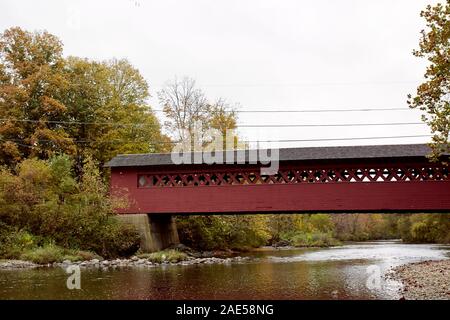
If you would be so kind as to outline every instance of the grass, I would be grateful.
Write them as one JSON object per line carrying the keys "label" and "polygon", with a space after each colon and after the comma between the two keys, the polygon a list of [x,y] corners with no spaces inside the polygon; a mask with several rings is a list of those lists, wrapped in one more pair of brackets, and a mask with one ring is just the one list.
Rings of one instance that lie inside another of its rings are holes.
{"label": "grass", "polygon": [[68,260],[72,262],[88,260],[97,259],[101,260],[102,258],[96,254],[91,252],[66,249],[60,247],[53,244],[48,244],[41,247],[37,247],[32,249],[27,250],[20,255],[20,259],[23,260],[30,261],[37,264],[48,264],[56,262],[61,262],[65,260]]}
{"label": "grass", "polygon": [[173,263],[186,260],[189,256],[187,254],[176,250],[170,249],[172,250],[165,250],[157,252],[151,253],[146,253],[138,254],[137,257],[142,259],[146,259],[154,263],[171,262]]}
{"label": "grass", "polygon": [[83,251],[79,250],[81,251],[76,251],[76,256],[80,258],[80,260],[86,261],[89,260],[97,259],[99,260],[103,260],[103,258],[97,254],[93,252],[89,251]]}
{"label": "grass", "polygon": [[47,264],[62,261],[64,255],[64,251],[62,248],[55,245],[50,244],[44,246],[28,250],[23,253],[20,257],[21,260],[31,261],[31,262],[39,264]]}

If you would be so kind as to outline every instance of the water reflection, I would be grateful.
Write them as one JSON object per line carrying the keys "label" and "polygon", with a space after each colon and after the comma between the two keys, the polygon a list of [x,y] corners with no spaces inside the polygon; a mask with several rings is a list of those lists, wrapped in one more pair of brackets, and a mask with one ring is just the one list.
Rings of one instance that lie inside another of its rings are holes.
{"label": "water reflection", "polygon": [[431,245],[408,245],[396,242],[377,242],[373,243],[356,243],[334,248],[260,251],[248,254],[253,258],[244,263],[158,267],[98,270],[83,270],[81,277],[81,290],[68,290],[66,286],[67,274],[60,268],[33,270],[0,271],[0,299],[398,299],[398,283],[381,280],[381,288],[368,288],[366,284],[368,277],[367,266],[378,265],[382,274],[393,266],[414,261],[437,259],[446,259],[449,255],[450,247]]}

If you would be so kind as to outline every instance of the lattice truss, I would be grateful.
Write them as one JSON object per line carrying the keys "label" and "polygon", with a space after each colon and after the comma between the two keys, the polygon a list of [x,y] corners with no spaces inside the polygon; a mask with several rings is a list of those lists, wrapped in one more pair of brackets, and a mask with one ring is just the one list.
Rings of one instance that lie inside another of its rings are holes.
{"label": "lattice truss", "polygon": [[139,174],[137,177],[137,188],[168,187],[209,186],[240,185],[279,184],[318,183],[346,183],[369,182],[393,182],[430,181],[442,181],[449,180],[448,168],[437,165],[426,166],[420,165],[414,166],[400,166],[340,168],[281,168],[276,175],[261,175],[258,169],[248,169],[220,171],[201,171],[194,173],[187,172],[169,173],[159,173]]}

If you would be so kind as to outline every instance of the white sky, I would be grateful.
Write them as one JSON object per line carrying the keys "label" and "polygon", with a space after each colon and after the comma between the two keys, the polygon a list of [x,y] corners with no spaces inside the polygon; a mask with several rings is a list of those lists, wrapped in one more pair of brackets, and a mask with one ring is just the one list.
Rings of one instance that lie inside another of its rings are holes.
{"label": "white sky", "polygon": [[[63,40],[66,55],[73,55],[95,59],[126,58],[139,69],[149,83],[152,95],[151,104],[155,109],[159,109],[156,93],[167,80],[184,76],[192,76],[211,99],[222,97],[233,103],[239,103],[242,110],[274,110],[390,108],[407,107],[406,94],[413,93],[423,78],[426,62],[412,56],[412,50],[418,47],[419,33],[425,24],[418,14],[428,4],[437,2],[432,0],[363,1],[359,0],[282,1],[250,0],[170,0],[148,1],[141,0],[69,1],[2,0],[0,4],[0,31],[16,25],[29,30],[47,30]],[[249,140],[309,139],[417,135],[428,135],[430,130],[424,125],[402,126],[285,128],[239,128],[240,135]],[[239,124],[323,124],[409,122],[420,122],[419,111],[402,111],[311,113],[239,114]],[[427,142],[429,138],[405,138],[397,139],[276,143],[270,146],[304,146],[386,144]]]}

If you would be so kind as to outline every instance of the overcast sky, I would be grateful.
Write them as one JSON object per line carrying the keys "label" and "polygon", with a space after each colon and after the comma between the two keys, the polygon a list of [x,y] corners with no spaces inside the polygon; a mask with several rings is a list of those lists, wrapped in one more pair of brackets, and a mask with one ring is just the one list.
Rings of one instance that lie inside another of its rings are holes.
{"label": "overcast sky", "polygon": [[[2,0],[0,4],[0,31],[16,25],[29,30],[46,30],[58,36],[64,43],[64,53],[94,59],[126,58],[139,69],[148,82],[153,96],[150,102],[155,109],[159,109],[156,93],[168,79],[185,76],[194,77],[210,99],[225,98],[232,104],[239,103],[240,110],[304,110],[382,108],[406,108],[407,93],[413,93],[423,78],[426,62],[412,55],[412,50],[418,47],[419,33],[425,24],[418,14],[431,0],[362,1],[334,0],[324,1],[209,0],[149,1],[140,0],[70,1]],[[401,126],[286,128],[239,128],[239,134],[249,140],[322,139],[392,136],[427,135],[430,130],[423,124]],[[239,124],[326,124],[420,122],[420,115],[416,110],[363,112],[239,114]],[[428,138],[417,138],[275,143],[281,147],[300,146],[386,144],[427,142]]]}

